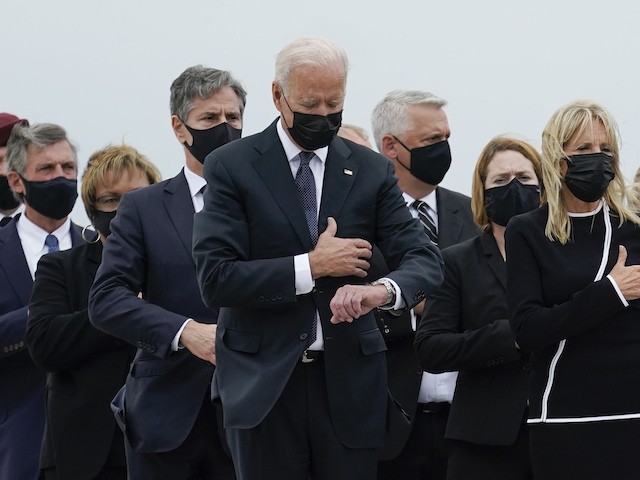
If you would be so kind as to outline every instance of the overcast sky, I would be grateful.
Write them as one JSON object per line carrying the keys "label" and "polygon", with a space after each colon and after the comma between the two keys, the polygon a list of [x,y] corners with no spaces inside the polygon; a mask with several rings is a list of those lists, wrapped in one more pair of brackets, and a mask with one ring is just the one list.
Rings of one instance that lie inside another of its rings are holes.
{"label": "overcast sky", "polygon": [[[514,133],[540,147],[540,132],[553,112],[560,106],[577,98],[593,98],[603,103],[617,119],[622,134],[622,169],[629,180],[640,165],[640,69],[638,55],[640,48],[640,1],[492,0],[444,1],[412,0],[371,1],[325,0],[312,1],[256,0],[246,1],[192,0],[170,1],[98,0],[2,0],[0,37],[3,57],[0,78],[0,109],[37,122],[54,122],[63,126],[79,148],[81,173],[91,152],[110,144],[125,141],[147,155],[167,178],[177,174],[185,157],[171,130],[168,104],[170,83],[187,67],[198,64],[229,70],[242,82],[248,92],[244,136],[263,130],[277,115],[270,96],[276,53],[289,41],[300,36],[317,35],[332,39],[345,49],[351,61],[343,121],[363,126],[371,135],[370,114],[377,102],[388,92],[395,89],[423,89],[449,100],[446,109],[451,128],[452,166],[442,185],[469,195],[472,169],[483,146],[496,134]],[[87,220],[79,200],[72,217],[81,224]]]}

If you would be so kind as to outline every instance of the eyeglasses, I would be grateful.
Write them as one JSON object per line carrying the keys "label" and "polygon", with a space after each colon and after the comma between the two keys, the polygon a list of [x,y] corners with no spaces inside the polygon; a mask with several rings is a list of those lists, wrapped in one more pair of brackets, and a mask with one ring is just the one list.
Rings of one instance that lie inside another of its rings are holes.
{"label": "eyeglasses", "polygon": [[99,208],[100,210],[109,212],[117,210],[118,207],[121,200],[121,196],[103,196],[95,199],[95,206]]}

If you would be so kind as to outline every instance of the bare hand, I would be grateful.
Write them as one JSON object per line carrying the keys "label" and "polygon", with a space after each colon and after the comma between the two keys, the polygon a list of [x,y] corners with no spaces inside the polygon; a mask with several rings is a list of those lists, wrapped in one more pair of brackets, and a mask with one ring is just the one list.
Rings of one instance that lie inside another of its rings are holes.
{"label": "bare hand", "polygon": [[367,259],[371,258],[371,245],[367,240],[356,238],[340,238],[335,236],[337,231],[337,224],[334,218],[328,216],[328,224],[326,229],[319,237],[316,247],[309,254],[309,260],[313,279],[328,276],[336,277],[353,276],[365,278],[370,265]]}
{"label": "bare hand", "polygon": [[194,320],[190,320],[186,325],[180,336],[179,342],[183,345],[194,355],[215,365],[216,361],[215,354],[215,341],[217,326],[216,324],[210,324],[200,323]]}
{"label": "bare hand", "polygon": [[627,255],[627,251],[625,247],[620,244],[618,260],[611,271],[610,274],[616,283],[622,294],[627,301],[631,301],[640,298],[640,266],[634,265],[626,266]]}
{"label": "bare hand", "polygon": [[384,304],[387,299],[387,289],[382,285],[344,285],[338,289],[330,302],[330,307],[332,314],[331,323],[337,324],[345,321],[351,323],[354,319],[366,314],[374,308]]}

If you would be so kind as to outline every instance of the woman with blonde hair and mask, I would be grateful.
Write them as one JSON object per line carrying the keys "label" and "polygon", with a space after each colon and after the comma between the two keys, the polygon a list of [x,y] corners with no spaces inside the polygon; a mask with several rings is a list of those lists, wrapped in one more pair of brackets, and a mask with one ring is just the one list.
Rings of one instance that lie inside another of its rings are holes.
{"label": "woman with blonde hair and mask", "polygon": [[116,214],[121,197],[128,192],[158,182],[161,174],[148,159],[129,145],[107,147],[94,153],[89,159],[82,181],[81,192],[86,211],[97,232],[85,228],[82,236],[87,243],[72,249],[46,255],[39,261],[29,306],[27,340],[29,351],[35,363],[47,372],[47,384],[45,396],[46,424],[40,460],[41,478],[45,480],[72,480],[85,479],[114,480],[127,478],[123,435],[117,426],[109,404],[124,382],[136,349],[94,328],[89,321],[87,306],[89,290],[101,260],[103,242],[108,241],[111,220]]}
{"label": "woman with blonde hair and mask", "polygon": [[540,209],[518,217],[509,224],[506,235],[509,310],[515,339],[522,350],[531,353],[531,379],[529,397],[530,452],[534,477],[547,480],[594,479],[636,480],[640,477],[640,282],[640,219],[630,207],[633,193],[626,187],[620,167],[618,130],[614,119],[604,107],[593,101],[575,101],[556,110],[545,128],[542,139],[542,169],[547,201]]}

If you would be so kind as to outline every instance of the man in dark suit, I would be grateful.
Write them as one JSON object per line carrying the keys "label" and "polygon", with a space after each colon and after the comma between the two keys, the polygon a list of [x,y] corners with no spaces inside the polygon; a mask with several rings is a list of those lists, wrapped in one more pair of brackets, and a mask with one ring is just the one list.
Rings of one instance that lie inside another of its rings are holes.
{"label": "man in dark suit", "polygon": [[[442,249],[476,236],[480,233],[473,220],[469,197],[438,186],[449,169],[451,157],[448,141],[450,130],[444,108],[446,101],[427,92],[412,90],[396,90],[386,95],[375,108],[372,115],[372,127],[377,147],[393,164],[404,199],[412,215],[420,219],[426,234]],[[380,454],[379,479],[438,480],[446,478],[447,450],[444,435],[449,408],[453,395],[457,373],[451,372],[435,375],[423,372],[415,356],[413,346],[417,320],[422,312],[422,303],[411,314],[397,319],[378,313],[378,321],[388,346],[387,356],[390,391],[413,420],[411,430],[396,430],[396,434],[388,438]],[[380,269],[382,262],[374,261],[371,265]]]}
{"label": "man in dark suit", "polygon": [[91,322],[97,327],[139,348],[124,387],[115,402],[126,423],[126,451],[130,479],[234,479],[232,461],[224,451],[223,436],[218,430],[217,412],[209,399],[210,383],[214,368],[214,343],[217,314],[202,303],[191,253],[193,214],[202,207],[202,192],[207,183],[202,177],[203,160],[207,154],[221,145],[240,136],[246,97],[244,89],[228,72],[199,66],[186,69],[171,85],[171,118],[175,135],[184,146],[185,168],[174,178],[125,195],[111,224],[111,234],[105,246],[103,260],[90,293],[89,312]]}
{"label": "man in dark suit", "polygon": [[25,211],[0,230],[0,479],[35,479],[38,474],[38,461],[44,426],[44,373],[33,364],[25,344],[28,305],[37,263],[41,256],[52,251],[68,249],[81,243],[80,229],[67,218],[77,199],[77,159],[75,147],[69,142],[65,130],[54,124],[37,124],[32,126],[20,125],[14,127],[7,146],[8,170],[8,182],[16,197],[24,202]]}
{"label": "man in dark suit", "polygon": [[14,115],[7,113],[0,113],[0,227],[4,226],[10,222],[11,218],[21,212],[21,203],[13,193],[9,185],[7,175],[7,143],[14,125],[21,123],[28,124],[28,121],[19,118]]}
{"label": "man in dark suit", "polygon": [[[347,76],[347,59],[343,50],[328,40],[313,37],[294,40],[277,55],[272,97],[281,116],[262,132],[214,151],[207,160],[204,172],[209,184],[203,211],[196,216],[194,227],[194,256],[203,297],[210,307],[220,307],[216,345],[217,365],[212,387],[223,403],[229,444],[239,479],[336,480],[369,480],[376,475],[375,449],[382,443],[387,409],[387,383],[385,373],[384,342],[370,310],[378,307],[396,310],[411,308],[442,282],[441,258],[405,207],[389,162],[371,150],[336,136],[341,120]],[[393,270],[383,279],[367,278],[368,258],[375,242]]]}

